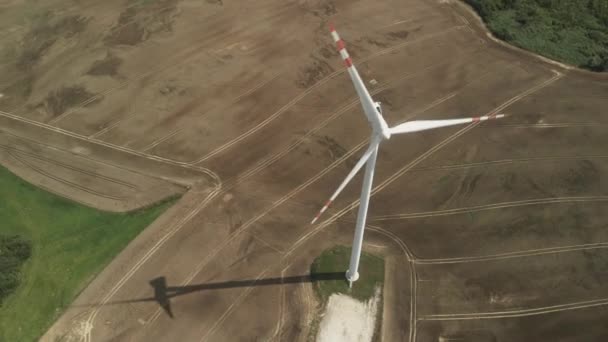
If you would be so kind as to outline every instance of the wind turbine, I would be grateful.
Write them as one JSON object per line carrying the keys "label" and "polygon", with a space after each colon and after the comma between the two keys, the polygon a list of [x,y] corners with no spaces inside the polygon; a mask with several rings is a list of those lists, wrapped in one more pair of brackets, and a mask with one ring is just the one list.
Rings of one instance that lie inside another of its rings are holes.
{"label": "wind turbine", "polygon": [[358,269],[369,202],[378,149],[381,142],[388,139],[395,134],[409,133],[432,129],[500,118],[504,117],[504,114],[476,117],[441,120],[418,120],[406,122],[389,128],[383,117],[380,102],[375,102],[371,97],[356,69],[341,39],[332,24],[330,24],[330,32],[340,54],[346,65],[349,74],[360,100],[363,110],[372,129],[369,147],[344,180],[312,221],[311,225],[315,223],[321,215],[331,204],[339,194],[365,164],[366,165],[353,243],[349,267],[345,274],[350,286],[359,278]]}

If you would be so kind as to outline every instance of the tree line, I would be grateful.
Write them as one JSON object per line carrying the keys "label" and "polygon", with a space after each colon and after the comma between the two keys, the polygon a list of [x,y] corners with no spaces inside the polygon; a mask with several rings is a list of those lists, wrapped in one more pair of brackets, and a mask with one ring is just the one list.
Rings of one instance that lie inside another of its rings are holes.
{"label": "tree line", "polygon": [[487,24],[490,30],[498,37],[515,45],[554,59],[595,71],[608,71],[608,0],[464,0],[474,7]]}
{"label": "tree line", "polygon": [[19,236],[14,235],[12,236],[0,236],[0,303],[16,289],[20,281],[20,272],[24,262],[31,256],[31,247],[30,242],[23,239]]}

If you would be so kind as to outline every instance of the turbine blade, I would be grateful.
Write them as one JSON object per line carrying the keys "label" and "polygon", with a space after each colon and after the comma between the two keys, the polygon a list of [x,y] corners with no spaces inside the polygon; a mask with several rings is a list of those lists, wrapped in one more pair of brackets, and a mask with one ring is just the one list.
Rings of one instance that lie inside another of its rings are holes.
{"label": "turbine blade", "polygon": [[[345,47],[344,41],[342,40],[332,24],[330,24],[330,29],[331,35],[341,56],[344,61],[353,84],[358,95],[365,114],[372,127],[378,129],[382,129],[382,123],[384,120],[379,114],[376,105],[364,84],[350,56]],[[384,127],[386,127],[386,123],[384,121]]]}
{"label": "turbine blade", "polygon": [[367,161],[370,157],[373,151],[375,151],[380,142],[374,139],[369,146],[357,163],[337,189],[326,203],[321,209],[311,222],[313,225],[319,218],[323,212],[325,212],[335,199],[343,190],[346,186],[354,177]]}
{"label": "turbine blade", "polygon": [[419,120],[406,122],[390,128],[390,134],[397,134],[408,133],[444,127],[457,125],[502,118],[506,115],[503,114],[494,115],[477,117],[441,120]]}

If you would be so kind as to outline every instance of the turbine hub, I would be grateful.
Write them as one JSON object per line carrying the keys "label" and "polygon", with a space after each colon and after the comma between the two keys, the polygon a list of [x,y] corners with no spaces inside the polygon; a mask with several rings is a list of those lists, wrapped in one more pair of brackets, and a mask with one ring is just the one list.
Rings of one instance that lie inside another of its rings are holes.
{"label": "turbine hub", "polygon": [[[390,139],[391,133],[389,128],[386,122],[383,117],[382,113],[381,102],[375,102],[376,117],[378,118],[378,122],[376,123],[375,127],[379,132],[385,141],[386,140]],[[379,126],[378,128],[378,124],[379,122]]]}

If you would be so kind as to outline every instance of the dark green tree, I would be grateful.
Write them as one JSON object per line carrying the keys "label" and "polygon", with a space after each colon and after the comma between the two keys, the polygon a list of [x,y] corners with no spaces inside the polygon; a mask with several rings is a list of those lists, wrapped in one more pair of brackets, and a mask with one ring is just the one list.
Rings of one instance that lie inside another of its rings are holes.
{"label": "dark green tree", "polygon": [[31,256],[31,247],[30,243],[19,236],[0,236],[0,304],[9,295],[12,293],[19,284],[20,276],[20,271],[24,262]]}
{"label": "dark green tree", "polygon": [[474,7],[486,22],[490,30],[499,38],[518,46],[551,58],[595,71],[607,71],[608,41],[608,0],[464,0]]}

